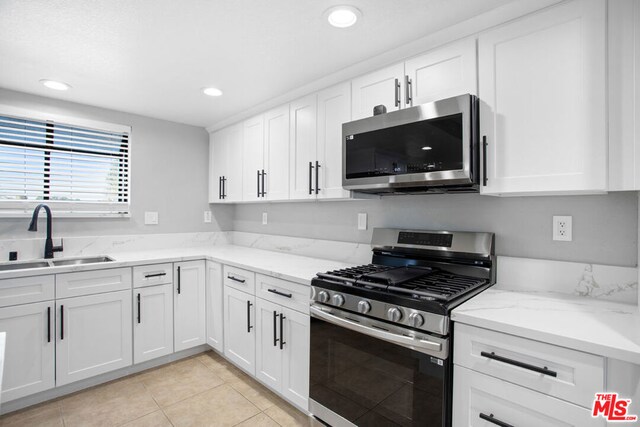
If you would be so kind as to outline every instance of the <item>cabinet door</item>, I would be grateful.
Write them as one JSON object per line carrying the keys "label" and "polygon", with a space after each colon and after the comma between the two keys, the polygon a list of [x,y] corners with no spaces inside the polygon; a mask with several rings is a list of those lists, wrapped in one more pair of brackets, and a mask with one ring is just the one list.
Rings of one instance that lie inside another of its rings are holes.
{"label": "cabinet door", "polygon": [[224,203],[224,199],[222,199],[222,187],[221,178],[227,174],[226,164],[227,160],[227,136],[228,130],[224,129],[211,134],[210,136],[209,149],[209,203]]}
{"label": "cabinet door", "polygon": [[223,272],[221,264],[207,260],[206,265],[207,272],[206,273],[207,284],[206,289],[206,316],[207,326],[206,328],[207,344],[213,348],[220,352],[224,352],[223,343],[223,300]]}
{"label": "cabinet door", "polygon": [[175,351],[179,351],[194,347],[205,343],[206,339],[205,300],[205,261],[191,261],[187,262],[174,263],[174,309]]}
{"label": "cabinet door", "polygon": [[264,127],[265,135],[265,188],[262,190],[266,192],[265,198],[268,200],[285,200],[289,199],[289,183],[290,179],[289,170],[289,157],[290,153],[289,138],[289,104],[265,113]]}
{"label": "cabinet door", "polygon": [[384,105],[388,112],[399,110],[402,106],[401,99],[401,95],[404,85],[404,63],[400,63],[357,78],[352,80],[352,119],[355,120],[373,116],[373,108],[378,105]]}
{"label": "cabinet door", "polygon": [[488,183],[481,188],[484,194],[537,194],[602,192],[607,189],[607,164],[605,44],[605,2],[598,0],[573,0],[528,16],[482,34],[479,39],[479,82],[481,105],[481,136],[486,136],[487,149]]}
{"label": "cabinet door", "polygon": [[237,202],[242,200],[243,191],[243,125],[241,123],[227,128],[225,153],[226,157],[225,190],[225,202]]}
{"label": "cabinet door", "polygon": [[224,291],[224,355],[239,367],[251,375],[255,375],[255,297],[244,292],[225,286]]}
{"label": "cabinet door", "polygon": [[410,82],[409,87],[404,86],[403,97],[403,105],[407,107],[435,101],[468,93],[477,95],[477,71],[476,38],[469,38],[445,46],[409,60],[405,63],[405,72]]}
{"label": "cabinet door", "polygon": [[132,291],[122,291],[56,300],[56,386],[63,385],[125,367],[132,364]]}
{"label": "cabinet door", "polygon": [[316,132],[317,124],[317,95],[314,94],[295,101],[290,104],[290,143],[291,147],[290,156],[290,199],[315,199],[315,178],[316,144],[317,136]]}
{"label": "cabinet door", "polygon": [[156,286],[134,289],[134,326],[133,330],[134,336],[134,363],[139,363],[173,353],[174,349],[173,296],[173,284],[165,284]]}
{"label": "cabinet door", "polygon": [[280,333],[284,340],[282,387],[281,393],[288,399],[300,408],[308,411],[309,381],[310,335],[310,320],[309,316],[284,307],[283,312],[284,317],[283,329]]}
{"label": "cabinet door", "polygon": [[[500,421],[508,425],[528,427],[549,426],[566,427],[573,426],[577,427],[606,426],[604,418],[592,418],[590,410],[492,377],[456,365],[454,369],[453,404],[453,427],[487,427],[501,424],[495,421]],[[492,415],[494,421],[487,421]]]}
{"label": "cabinet door", "polygon": [[256,297],[256,325],[257,329],[256,342],[256,377],[274,390],[280,391],[282,382],[282,356],[283,350],[280,349],[280,317],[283,308],[279,305]]}
{"label": "cabinet door", "polygon": [[264,167],[264,116],[260,115],[243,122],[243,152],[242,156],[243,172],[243,201],[255,201],[261,199],[261,174]]}
{"label": "cabinet door", "polygon": [[53,302],[42,302],[4,308],[0,309],[0,332],[6,332],[6,343],[4,357],[4,368],[2,382],[2,403],[53,388],[55,384],[55,330],[55,307]]}
{"label": "cabinet door", "polygon": [[318,95],[318,126],[317,155],[321,168],[319,172],[319,189],[318,198],[330,199],[349,198],[350,192],[342,189],[342,171],[343,167],[342,160],[343,155],[342,142],[342,124],[351,120],[351,87],[349,82],[321,91]]}

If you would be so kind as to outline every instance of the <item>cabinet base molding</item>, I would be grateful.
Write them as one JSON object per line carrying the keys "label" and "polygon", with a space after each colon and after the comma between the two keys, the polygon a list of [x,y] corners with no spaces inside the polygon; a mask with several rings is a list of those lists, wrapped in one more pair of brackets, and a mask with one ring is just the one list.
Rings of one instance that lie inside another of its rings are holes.
{"label": "cabinet base molding", "polygon": [[40,403],[57,398],[88,388],[122,378],[132,374],[173,362],[182,359],[211,350],[207,344],[195,347],[145,362],[76,382],[5,403],[0,407],[0,416],[12,412]]}

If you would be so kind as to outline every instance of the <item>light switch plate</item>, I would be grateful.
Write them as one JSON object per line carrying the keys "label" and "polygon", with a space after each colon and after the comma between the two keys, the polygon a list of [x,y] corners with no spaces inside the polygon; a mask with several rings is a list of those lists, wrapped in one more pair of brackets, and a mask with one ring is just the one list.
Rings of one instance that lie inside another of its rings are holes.
{"label": "light switch plate", "polygon": [[367,213],[358,213],[358,230],[366,230],[367,228]]}
{"label": "light switch plate", "polygon": [[212,212],[210,211],[204,211],[204,222],[207,223],[211,223],[212,221]]}
{"label": "light switch plate", "polygon": [[145,225],[157,225],[158,223],[158,212],[149,211],[145,211]]}
{"label": "light switch plate", "polygon": [[262,215],[262,223],[263,225],[267,225],[268,221],[268,216],[267,212],[263,212]]}

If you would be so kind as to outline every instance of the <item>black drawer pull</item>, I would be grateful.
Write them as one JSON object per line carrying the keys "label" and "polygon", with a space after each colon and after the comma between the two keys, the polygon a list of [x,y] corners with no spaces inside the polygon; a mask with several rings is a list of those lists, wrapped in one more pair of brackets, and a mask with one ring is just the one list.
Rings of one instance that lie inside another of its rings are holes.
{"label": "black drawer pull", "polygon": [[493,414],[487,415],[483,413],[479,413],[479,418],[480,418],[501,427],[514,427],[513,425],[499,420],[495,418]]}
{"label": "black drawer pull", "polygon": [[229,275],[228,274],[228,279],[241,283],[245,283],[247,281],[244,279],[239,279],[233,276]]}
{"label": "black drawer pull", "polygon": [[515,366],[519,367],[553,377],[557,377],[557,372],[549,370],[547,367],[540,367],[522,362],[497,355],[493,352],[490,353],[482,351],[480,354],[485,357],[491,359]]}
{"label": "black drawer pull", "polygon": [[163,272],[161,273],[147,274],[143,277],[147,278],[150,278],[164,276],[168,273],[165,272]]}
{"label": "black drawer pull", "polygon": [[268,289],[268,293],[269,292],[285,297],[290,298],[292,298],[292,294],[288,293],[284,293],[279,291],[275,289]]}

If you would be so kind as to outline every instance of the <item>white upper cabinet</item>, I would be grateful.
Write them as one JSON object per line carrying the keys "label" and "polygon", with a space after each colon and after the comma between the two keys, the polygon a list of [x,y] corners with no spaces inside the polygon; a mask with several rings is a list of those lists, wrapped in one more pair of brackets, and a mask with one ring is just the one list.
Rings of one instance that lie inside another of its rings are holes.
{"label": "white upper cabinet", "polygon": [[608,81],[609,105],[609,191],[640,190],[640,34],[640,0],[617,0],[608,2],[608,38],[609,42],[608,49],[609,77]]}
{"label": "white upper cabinet", "polygon": [[290,199],[315,199],[316,174],[317,111],[317,95],[313,94],[290,103]]}
{"label": "white upper cabinet", "polygon": [[289,199],[289,186],[290,182],[289,159],[290,153],[289,140],[290,136],[289,113],[289,104],[269,111],[264,116],[264,168],[265,172],[261,182],[263,198],[270,201],[285,200]]}
{"label": "white upper cabinet", "polygon": [[399,110],[402,106],[402,95],[403,83],[405,74],[404,63],[400,63],[357,78],[352,80],[352,119],[356,120],[368,117],[373,116],[373,108],[378,105],[385,105],[387,112]]}
{"label": "white upper cabinet", "polygon": [[331,199],[346,198],[350,196],[350,192],[342,188],[342,124],[351,120],[351,84],[347,82],[319,92],[317,99],[317,147],[316,151],[319,167],[319,179],[317,185],[319,190],[316,196],[320,199]]}
{"label": "white upper cabinet", "polygon": [[209,168],[209,203],[221,203],[236,202],[242,200],[243,160],[243,128],[242,124],[237,124],[223,129],[211,134],[210,139]]}
{"label": "white upper cabinet", "polygon": [[226,141],[226,137],[227,129],[223,129],[211,134],[210,133],[209,152],[209,203],[223,203],[223,195],[222,180],[227,171],[226,168],[226,150],[227,146]]}
{"label": "white upper cabinet", "polygon": [[261,195],[261,177],[264,170],[264,116],[260,115],[248,120],[243,123],[243,153],[242,157],[243,167],[243,201],[256,201],[260,199]]}
{"label": "white upper cabinet", "polygon": [[605,26],[605,0],[572,0],[552,7],[496,28],[480,35],[478,44],[479,58],[479,94],[481,102],[480,121],[480,136],[486,138],[487,185],[482,187],[482,193],[494,195],[592,193],[607,191],[606,83]]}
{"label": "white upper cabinet", "polygon": [[435,101],[468,93],[477,95],[477,69],[476,38],[467,38],[436,49],[425,54],[411,59],[404,63],[405,73],[403,97],[403,106],[408,107]]}

